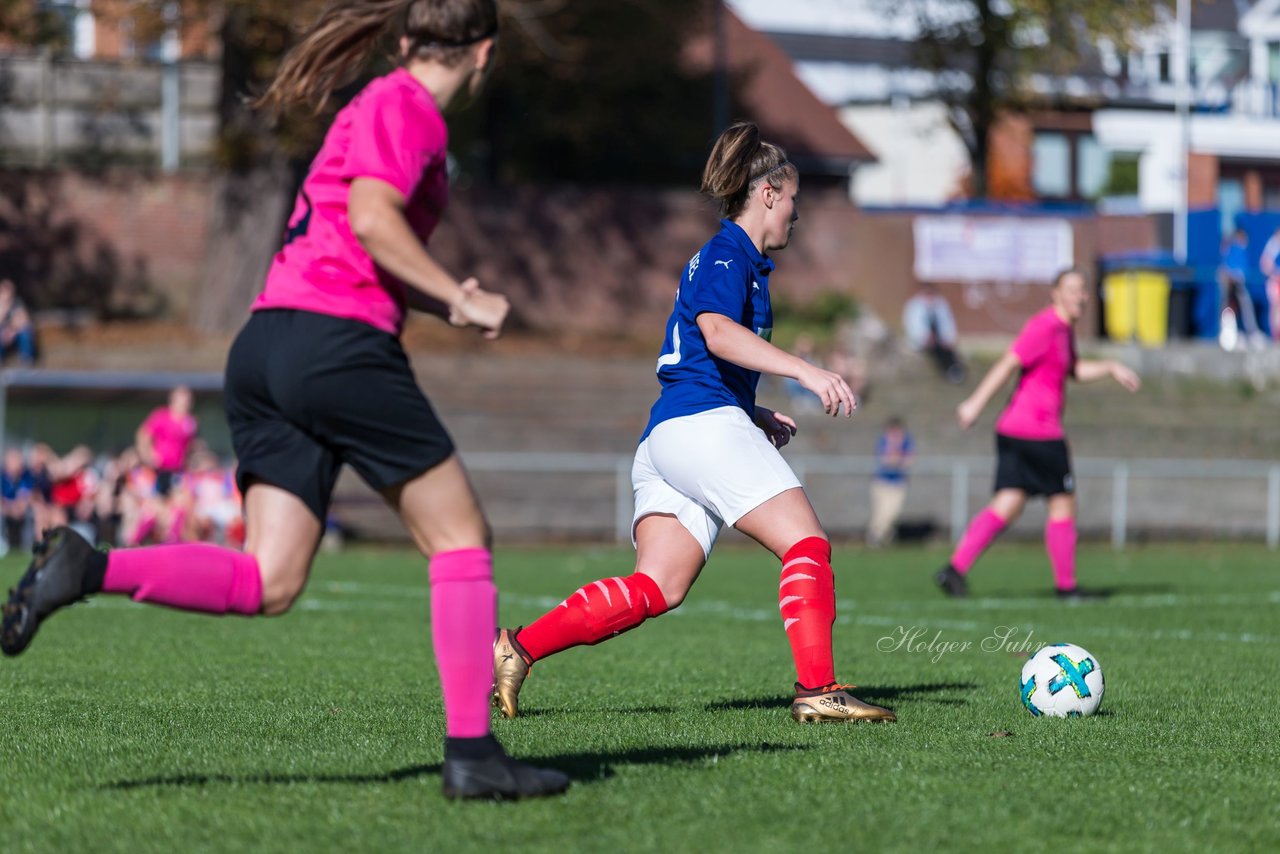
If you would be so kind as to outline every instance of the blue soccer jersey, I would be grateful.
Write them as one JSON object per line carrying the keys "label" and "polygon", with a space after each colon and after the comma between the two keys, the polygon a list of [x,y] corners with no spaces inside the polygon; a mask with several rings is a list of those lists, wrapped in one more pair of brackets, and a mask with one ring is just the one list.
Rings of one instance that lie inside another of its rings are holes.
{"label": "blue soccer jersey", "polygon": [[760,374],[711,355],[695,319],[706,311],[729,317],[768,341],[771,337],[773,321],[767,279],[775,264],[759,252],[740,225],[723,219],[721,230],[692,257],[682,274],[657,367],[657,375],[662,389],[640,441],[647,437],[654,427],[667,420],[725,406],[738,406],[754,417],[755,396]]}

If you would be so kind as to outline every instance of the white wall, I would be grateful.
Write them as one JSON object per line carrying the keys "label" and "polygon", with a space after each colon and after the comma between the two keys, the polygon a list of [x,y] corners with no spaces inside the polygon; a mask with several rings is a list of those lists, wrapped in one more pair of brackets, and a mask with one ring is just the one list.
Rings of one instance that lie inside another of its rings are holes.
{"label": "white wall", "polygon": [[961,140],[948,123],[945,108],[935,101],[898,106],[884,105],[846,107],[839,110],[840,118],[878,158],[879,162],[859,167],[854,176],[854,199],[858,205],[936,205],[947,201],[968,171],[968,154]]}
{"label": "white wall", "polygon": [[[1168,212],[1174,210],[1179,189],[1179,150],[1180,128],[1176,114],[1126,110],[1100,110],[1093,114],[1094,133],[1100,144],[1113,151],[1140,153],[1139,192],[1142,209],[1146,212]],[[1234,115],[1194,114],[1190,117],[1190,151],[1227,158],[1280,162],[1280,120]]]}

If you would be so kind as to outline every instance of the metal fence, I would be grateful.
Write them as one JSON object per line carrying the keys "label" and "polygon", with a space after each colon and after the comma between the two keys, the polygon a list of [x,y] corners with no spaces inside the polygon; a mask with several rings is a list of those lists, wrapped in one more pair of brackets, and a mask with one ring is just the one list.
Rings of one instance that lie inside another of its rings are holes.
{"label": "metal fence", "polygon": [[[1250,460],[1076,458],[1072,463],[1077,483],[1077,504],[1082,532],[1107,538],[1119,550],[1139,534],[1149,537],[1227,537],[1264,540],[1272,550],[1280,548],[1280,463]],[[466,453],[466,465],[477,477],[497,528],[518,537],[540,532],[553,538],[589,537],[593,531],[600,535],[606,506],[612,510],[612,536],[619,542],[629,542],[632,512],[631,457],[611,454],[546,453]],[[914,460],[905,517],[944,520],[937,525],[955,540],[988,496],[994,461],[984,457],[925,457]],[[860,534],[867,518],[866,488],[877,466],[873,457],[804,455],[787,460],[806,487],[824,524],[835,537]],[[511,505],[532,502],[548,511],[521,521],[503,511],[503,492]],[[552,512],[563,494],[574,491],[563,486],[566,477],[586,483],[585,493],[563,499],[561,512]],[[528,491],[511,482],[520,476],[534,476]],[[1030,508],[1025,515],[1034,521],[1037,511]]]}
{"label": "metal fence", "polygon": [[110,159],[159,165],[168,172],[190,163],[206,163],[210,159],[218,127],[218,100],[220,96],[220,69],[216,63],[200,61],[162,62],[90,61],[56,57],[47,51],[38,54],[0,56],[0,158],[7,162],[46,166],[92,156],[94,164]]}

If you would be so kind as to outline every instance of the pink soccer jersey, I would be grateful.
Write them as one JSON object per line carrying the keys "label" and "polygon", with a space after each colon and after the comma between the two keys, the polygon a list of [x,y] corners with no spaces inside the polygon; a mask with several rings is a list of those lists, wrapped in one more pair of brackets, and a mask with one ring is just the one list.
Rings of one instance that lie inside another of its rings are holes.
{"label": "pink soccer jersey", "polygon": [[1010,349],[1021,362],[1023,370],[1010,402],[996,422],[996,432],[1012,437],[1033,440],[1051,440],[1064,438],[1062,419],[1065,402],[1065,383],[1074,371],[1076,352],[1072,327],[1058,315],[1052,306],[1029,318]]}
{"label": "pink soccer jersey", "polygon": [[168,471],[178,471],[183,468],[188,450],[197,432],[197,419],[189,414],[181,418],[175,418],[167,407],[161,407],[154,410],[143,423],[141,428],[150,438],[157,468]]}
{"label": "pink soccer jersey", "polygon": [[356,177],[382,180],[402,193],[406,200],[405,215],[410,226],[424,244],[436,226],[447,202],[447,126],[430,93],[403,68],[371,82],[338,113],[301,187],[284,241],[268,273],[265,285],[252,310],[291,308],[357,320],[398,336],[405,315],[406,285],[376,265],[351,231],[347,209],[350,184]]}

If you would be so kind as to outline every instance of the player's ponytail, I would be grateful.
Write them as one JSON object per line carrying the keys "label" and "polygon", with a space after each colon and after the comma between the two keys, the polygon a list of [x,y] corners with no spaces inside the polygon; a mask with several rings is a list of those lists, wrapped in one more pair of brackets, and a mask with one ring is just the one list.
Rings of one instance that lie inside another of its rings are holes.
{"label": "player's ponytail", "polygon": [[254,102],[254,106],[278,114],[297,104],[310,103],[319,111],[335,89],[353,80],[373,48],[384,35],[409,38],[409,58],[433,59],[449,66],[461,61],[470,46],[498,34],[497,0],[338,0],[328,5],[294,48],[284,58],[273,82]]}
{"label": "player's ponytail", "polygon": [[733,219],[743,212],[749,200],[751,190],[765,179],[775,188],[780,188],[785,180],[797,177],[797,171],[781,147],[761,140],[758,127],[752,122],[743,121],[731,125],[716,140],[703,173],[701,190],[717,200],[723,216]]}

